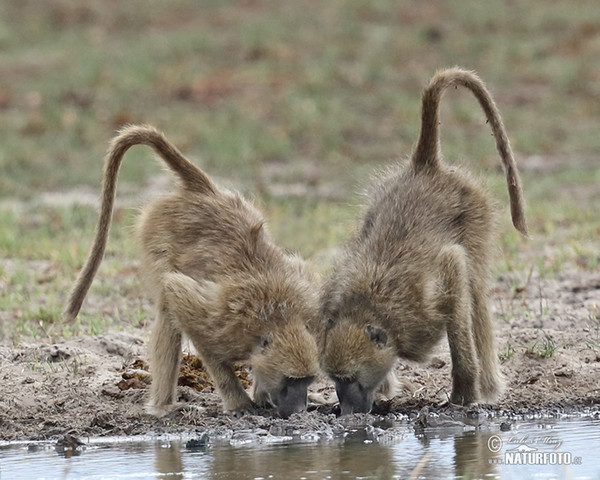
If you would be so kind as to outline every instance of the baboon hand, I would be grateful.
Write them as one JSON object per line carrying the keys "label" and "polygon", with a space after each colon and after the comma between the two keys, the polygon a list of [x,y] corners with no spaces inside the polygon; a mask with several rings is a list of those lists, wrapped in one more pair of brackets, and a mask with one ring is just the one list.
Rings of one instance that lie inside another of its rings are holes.
{"label": "baboon hand", "polygon": [[251,401],[234,409],[225,409],[225,413],[235,418],[240,418],[245,415],[253,415],[257,414],[257,411],[260,410],[260,406],[255,403]]}
{"label": "baboon hand", "polygon": [[469,391],[469,388],[458,392],[453,390],[451,397],[450,402],[456,405],[466,406],[475,403],[476,399],[475,393],[473,391]]}

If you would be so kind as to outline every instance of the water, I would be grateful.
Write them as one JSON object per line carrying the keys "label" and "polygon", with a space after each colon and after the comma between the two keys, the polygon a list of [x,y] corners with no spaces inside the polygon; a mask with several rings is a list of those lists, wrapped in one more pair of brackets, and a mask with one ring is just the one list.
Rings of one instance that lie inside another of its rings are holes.
{"label": "water", "polygon": [[542,419],[516,422],[509,431],[501,431],[496,424],[485,431],[457,426],[429,428],[419,431],[409,424],[399,424],[387,429],[369,427],[352,429],[345,434],[327,441],[306,438],[301,441],[267,435],[238,435],[227,441],[213,442],[192,448],[186,439],[91,439],[81,451],[58,452],[53,445],[25,443],[17,444],[0,443],[0,480],[38,479],[217,479],[221,480],[298,479],[374,479],[409,478],[419,467],[418,479],[482,478],[489,479],[600,479],[600,418],[579,418],[575,419]]}

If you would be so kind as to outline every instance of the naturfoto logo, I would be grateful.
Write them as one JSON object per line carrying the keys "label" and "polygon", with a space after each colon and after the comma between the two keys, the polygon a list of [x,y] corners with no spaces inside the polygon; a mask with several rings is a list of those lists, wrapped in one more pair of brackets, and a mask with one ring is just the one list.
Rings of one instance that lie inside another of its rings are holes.
{"label": "naturfoto logo", "polygon": [[[525,440],[513,438],[509,439],[509,444],[519,444],[516,448],[509,449],[504,451],[504,455],[488,460],[494,464],[517,465],[562,465],[581,464],[581,457],[577,456],[573,456],[571,452],[553,451],[541,451],[537,448],[529,445],[526,443],[543,444],[547,446],[553,446],[555,449],[560,447],[561,443],[560,441],[551,437],[544,437],[541,441],[530,439]],[[492,435],[488,440],[488,448],[493,453],[500,453],[504,444],[501,437],[497,435]]]}

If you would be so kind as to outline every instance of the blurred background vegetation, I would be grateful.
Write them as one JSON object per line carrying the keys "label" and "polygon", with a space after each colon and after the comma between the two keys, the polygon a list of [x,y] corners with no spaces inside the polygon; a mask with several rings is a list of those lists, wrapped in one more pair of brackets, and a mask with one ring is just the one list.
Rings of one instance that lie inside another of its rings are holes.
{"label": "blurred background vegetation", "polygon": [[169,187],[163,169],[146,147],[136,147],[128,153],[121,171],[115,220],[105,260],[77,325],[66,328],[55,325],[66,295],[86,255],[95,226],[103,157],[109,140],[124,123],[150,123],[161,129],[185,154],[221,183],[240,189],[264,211],[276,241],[312,260],[325,274],[334,248],[342,243],[354,226],[362,188],[373,171],[408,155],[419,130],[420,92],[436,69],[456,65],[476,70],[489,86],[501,110],[522,174],[532,239],[525,242],[510,228],[506,189],[494,143],[479,106],[467,91],[448,91],[442,107],[442,148],[447,162],[463,164],[487,180],[500,203],[502,246],[497,272],[557,274],[564,268],[597,269],[600,239],[600,3],[596,0],[420,1],[412,0],[243,0],[177,0],[166,2],[154,0],[22,0],[0,4],[0,336],[14,342],[24,336],[98,333],[115,326],[144,326],[151,315],[137,271],[136,248],[131,237],[131,225],[143,199]]}

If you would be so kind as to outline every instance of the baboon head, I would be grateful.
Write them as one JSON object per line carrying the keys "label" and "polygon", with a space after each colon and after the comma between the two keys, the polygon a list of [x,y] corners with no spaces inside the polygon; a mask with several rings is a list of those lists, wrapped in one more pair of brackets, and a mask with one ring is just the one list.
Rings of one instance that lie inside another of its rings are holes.
{"label": "baboon head", "polygon": [[334,381],[342,415],[354,413],[367,413],[371,410],[375,391],[384,381],[388,373],[394,365],[397,357],[394,347],[388,340],[388,336],[385,330],[378,326],[370,324],[365,325],[349,320],[329,320],[327,325],[321,358],[322,368],[330,377]]}
{"label": "baboon head", "polygon": [[307,405],[307,389],[319,372],[318,351],[315,339],[303,324],[289,324],[278,328],[271,332],[263,334],[250,360],[255,382],[254,387],[254,400],[258,403],[269,403],[276,407],[280,416],[286,418],[293,413],[305,410]]}

